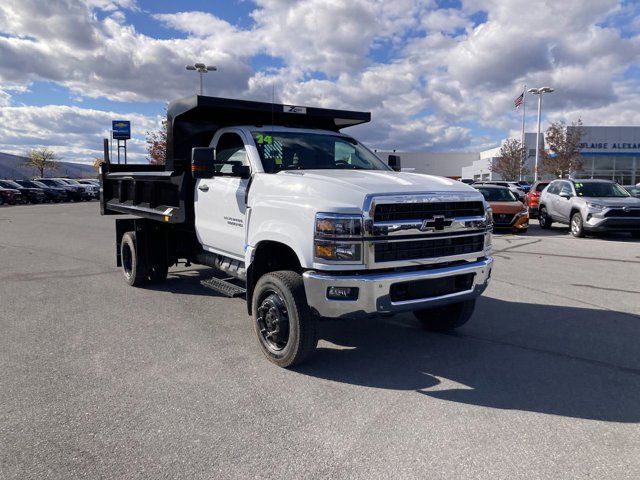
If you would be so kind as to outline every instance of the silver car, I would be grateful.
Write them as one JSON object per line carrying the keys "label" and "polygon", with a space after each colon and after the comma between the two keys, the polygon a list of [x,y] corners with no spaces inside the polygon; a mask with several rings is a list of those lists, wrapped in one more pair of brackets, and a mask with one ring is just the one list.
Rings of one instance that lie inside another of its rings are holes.
{"label": "silver car", "polygon": [[570,225],[572,235],[576,237],[582,237],[588,232],[606,232],[610,231],[629,232],[635,238],[640,238],[640,199],[633,197],[623,188],[616,183],[608,180],[567,180],[553,180],[540,196],[539,211],[539,221],[542,228],[549,229],[553,222],[561,223]]}

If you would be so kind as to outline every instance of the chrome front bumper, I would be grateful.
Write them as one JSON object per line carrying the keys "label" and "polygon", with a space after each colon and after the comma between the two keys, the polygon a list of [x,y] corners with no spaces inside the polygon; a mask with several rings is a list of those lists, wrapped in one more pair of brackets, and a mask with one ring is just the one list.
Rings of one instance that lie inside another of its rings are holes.
{"label": "chrome front bumper", "polygon": [[[462,265],[433,269],[402,272],[380,273],[367,273],[343,275],[334,275],[317,271],[306,271],[303,277],[308,304],[314,312],[323,317],[331,318],[354,317],[410,311],[472,299],[480,295],[487,287],[494,259],[490,258]],[[442,278],[464,274],[474,274],[473,281],[470,289],[445,295],[393,302],[390,295],[392,285],[403,282]],[[328,287],[358,287],[359,293],[357,300],[334,300],[327,297]]]}

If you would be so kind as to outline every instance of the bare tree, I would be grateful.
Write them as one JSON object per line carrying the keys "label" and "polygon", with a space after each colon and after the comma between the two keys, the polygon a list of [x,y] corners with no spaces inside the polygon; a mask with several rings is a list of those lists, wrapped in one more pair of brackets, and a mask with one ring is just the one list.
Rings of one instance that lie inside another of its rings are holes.
{"label": "bare tree", "polygon": [[545,138],[549,149],[541,151],[541,160],[540,167],[542,172],[552,174],[560,178],[565,178],[572,172],[580,171],[583,167],[580,150],[579,148],[584,132],[580,118],[577,122],[573,122],[571,126],[566,126],[564,122],[555,122],[551,124],[546,133]]}
{"label": "bare tree", "polygon": [[97,170],[99,171],[101,166],[105,161],[103,157],[96,157],[94,158],[93,167]]}
{"label": "bare tree", "polygon": [[505,180],[510,181],[518,180],[520,176],[529,172],[523,164],[522,160],[524,156],[525,151],[520,141],[516,139],[507,139],[500,149],[499,156],[489,167],[491,172],[498,174]]}
{"label": "bare tree", "polygon": [[54,161],[57,157],[53,151],[46,147],[40,147],[28,151],[27,154],[28,159],[25,165],[28,167],[36,168],[39,172],[39,177],[44,177],[44,173],[45,169],[49,169],[53,170],[57,168],[57,165]]}
{"label": "bare tree", "polygon": [[166,117],[162,122],[160,129],[153,132],[147,132],[146,139],[149,164],[164,165],[166,161],[167,131],[167,121]]}

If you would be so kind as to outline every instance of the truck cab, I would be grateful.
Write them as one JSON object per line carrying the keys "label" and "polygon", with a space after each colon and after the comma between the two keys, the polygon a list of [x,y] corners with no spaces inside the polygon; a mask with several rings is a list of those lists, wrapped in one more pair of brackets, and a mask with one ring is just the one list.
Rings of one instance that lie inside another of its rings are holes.
{"label": "truck cab", "polygon": [[447,330],[459,327],[471,318],[477,296],[487,287],[492,267],[491,248],[492,214],[482,195],[472,187],[450,179],[400,171],[399,159],[392,169],[356,139],[340,131],[345,127],[369,121],[369,113],[270,104],[203,97],[175,101],[168,109],[168,160],[166,166],[117,166],[106,163],[101,174],[101,212],[106,215],[128,213],[138,218],[116,220],[117,261],[130,285],[139,286],[165,279],[168,266],[183,261],[211,266],[221,273],[202,283],[207,287],[234,296],[244,296],[262,351],[270,361],[286,368],[303,362],[316,350],[318,322],[328,318],[346,318],[412,312],[428,330]]}

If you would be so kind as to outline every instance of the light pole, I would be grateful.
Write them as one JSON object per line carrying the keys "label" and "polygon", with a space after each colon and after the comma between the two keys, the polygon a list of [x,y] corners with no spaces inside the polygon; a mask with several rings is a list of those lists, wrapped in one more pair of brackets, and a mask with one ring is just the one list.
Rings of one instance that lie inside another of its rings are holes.
{"label": "light pole", "polygon": [[187,65],[185,70],[196,71],[199,73],[200,79],[200,95],[203,95],[203,75],[208,72],[217,70],[217,66],[207,66],[202,63],[197,63],[193,65]]}
{"label": "light pole", "polygon": [[539,150],[540,130],[541,117],[542,97],[544,93],[550,93],[554,91],[554,89],[550,87],[541,87],[537,88],[532,88],[527,91],[533,94],[538,95],[538,103],[537,126],[536,147],[534,175],[534,181],[537,181],[538,177]]}

